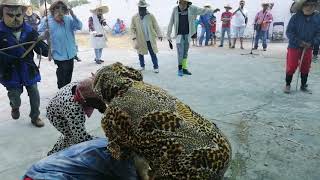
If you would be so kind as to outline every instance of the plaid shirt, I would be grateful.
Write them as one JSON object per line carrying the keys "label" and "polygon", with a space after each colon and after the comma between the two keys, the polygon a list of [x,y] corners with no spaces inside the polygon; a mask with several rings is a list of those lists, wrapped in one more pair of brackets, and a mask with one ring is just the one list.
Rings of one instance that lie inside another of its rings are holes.
{"label": "plaid shirt", "polygon": [[269,26],[272,22],[273,21],[273,17],[271,13],[269,11],[263,12],[263,10],[259,11],[261,12],[258,12],[255,18],[255,24],[260,24],[262,25],[261,28],[262,31],[268,31],[269,27]]}

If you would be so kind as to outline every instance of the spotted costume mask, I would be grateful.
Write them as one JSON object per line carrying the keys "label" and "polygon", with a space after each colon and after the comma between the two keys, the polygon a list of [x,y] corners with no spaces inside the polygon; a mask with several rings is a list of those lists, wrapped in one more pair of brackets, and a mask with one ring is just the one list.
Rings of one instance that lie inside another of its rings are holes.
{"label": "spotted costume mask", "polygon": [[3,20],[6,26],[8,26],[10,28],[16,29],[22,26],[24,20],[25,8],[21,6],[4,6],[3,9]]}

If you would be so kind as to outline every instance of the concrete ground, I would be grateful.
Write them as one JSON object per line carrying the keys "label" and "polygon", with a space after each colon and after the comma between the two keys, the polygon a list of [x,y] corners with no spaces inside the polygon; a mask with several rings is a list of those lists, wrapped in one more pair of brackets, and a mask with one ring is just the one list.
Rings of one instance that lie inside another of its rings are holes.
{"label": "concrete ground", "polygon": [[[207,47],[192,47],[189,58],[190,66],[193,76],[177,77],[176,72],[177,67],[176,52],[168,49],[167,42],[159,43],[160,49],[159,58],[160,74],[153,74],[150,58],[146,58],[147,69],[144,73],[145,81],[162,87],[188,104],[195,110],[204,115],[216,123],[229,138],[233,148],[233,159],[230,167],[226,175],[227,180],[316,180],[320,178],[320,91],[320,64],[314,64],[309,82],[310,88],[314,91],[313,95],[305,94],[299,91],[288,95],[283,94],[286,44],[270,44],[268,52],[258,51],[258,56],[246,55],[240,55],[249,51],[247,50]],[[1,179],[12,180],[20,178],[31,164],[44,157],[57,140],[59,134],[45,118],[45,108],[50,98],[54,96],[57,90],[56,84],[55,67],[51,61],[43,60],[40,71],[43,79],[39,86],[41,97],[41,118],[45,120],[46,126],[40,129],[33,127],[28,117],[29,109],[28,97],[25,91],[22,97],[21,116],[20,120],[12,120],[10,114],[10,108],[5,88],[0,87],[0,175]],[[110,48],[104,50],[104,59],[107,64],[119,61],[138,68],[138,61],[136,53],[130,48],[115,48],[111,44]],[[75,63],[74,80],[78,80],[89,76],[91,72],[95,72],[100,66],[93,63],[93,50],[80,48],[79,56],[84,62]],[[94,135],[103,136],[100,126],[100,119],[101,115],[95,112],[94,116],[87,120],[87,129]],[[251,43],[247,42],[245,47],[249,49]],[[293,84],[295,90],[296,78]]]}

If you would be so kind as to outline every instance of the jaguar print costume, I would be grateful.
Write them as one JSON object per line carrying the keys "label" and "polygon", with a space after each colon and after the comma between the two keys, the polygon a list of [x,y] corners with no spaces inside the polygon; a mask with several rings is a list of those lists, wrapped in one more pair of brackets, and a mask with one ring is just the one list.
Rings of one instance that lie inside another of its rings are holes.
{"label": "jaguar print costume", "polygon": [[74,94],[73,92],[78,83],[74,82],[67,85],[60,90],[57,94],[49,103],[47,107],[47,117],[50,122],[58,131],[62,133],[57,142],[54,146],[52,150],[48,152],[48,156],[54,153],[64,149],[68,147],[85,141],[92,140],[93,138],[86,130],[85,125],[86,117],[81,105],[77,102],[74,101]]}
{"label": "jaguar print costume", "polygon": [[151,169],[149,173],[153,174],[157,180],[178,180],[187,179],[202,180],[221,179],[229,165],[231,158],[231,145],[227,139],[215,124],[206,119],[176,98],[170,95],[164,90],[144,82],[140,72],[131,68],[124,66],[119,63],[104,67],[97,72],[94,84],[94,89],[98,95],[102,97],[109,106],[108,107],[102,120],[102,127],[110,142],[108,149],[116,159],[125,159],[131,156],[136,156],[143,157],[149,165]]}

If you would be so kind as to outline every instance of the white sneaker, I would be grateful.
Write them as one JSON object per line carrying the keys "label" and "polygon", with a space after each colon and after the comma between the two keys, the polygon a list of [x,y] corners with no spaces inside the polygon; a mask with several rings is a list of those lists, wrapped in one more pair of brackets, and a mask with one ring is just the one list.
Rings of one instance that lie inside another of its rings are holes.
{"label": "white sneaker", "polygon": [[155,73],[159,73],[159,69],[154,69],[153,72]]}
{"label": "white sneaker", "polygon": [[142,71],[146,70],[145,69],[145,67],[141,67],[137,70]]}

